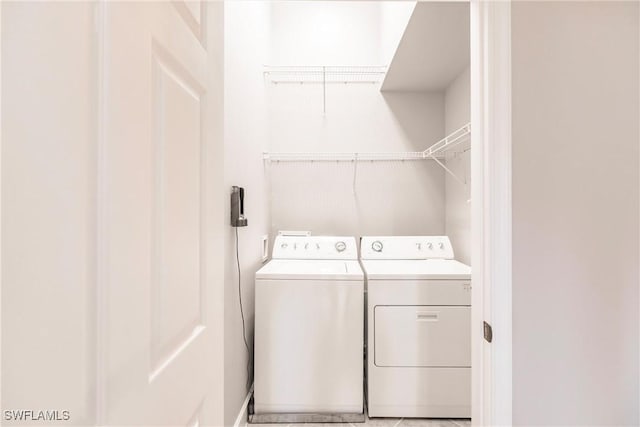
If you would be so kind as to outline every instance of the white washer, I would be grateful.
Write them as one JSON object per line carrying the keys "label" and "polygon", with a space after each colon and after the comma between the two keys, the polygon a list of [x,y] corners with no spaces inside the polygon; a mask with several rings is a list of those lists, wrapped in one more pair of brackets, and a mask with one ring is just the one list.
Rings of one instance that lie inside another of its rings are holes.
{"label": "white washer", "polygon": [[273,259],[256,273],[255,292],[255,373],[254,414],[280,413],[285,414],[363,414],[363,382],[364,276],[358,260],[356,239],[352,237],[278,236],[274,242]]}
{"label": "white washer", "polygon": [[369,417],[469,418],[471,414],[471,339],[470,334],[471,312],[471,268],[455,260],[451,243],[446,236],[431,236],[423,237],[400,236],[396,237],[362,237],[361,258],[366,277],[367,295],[367,404]]}

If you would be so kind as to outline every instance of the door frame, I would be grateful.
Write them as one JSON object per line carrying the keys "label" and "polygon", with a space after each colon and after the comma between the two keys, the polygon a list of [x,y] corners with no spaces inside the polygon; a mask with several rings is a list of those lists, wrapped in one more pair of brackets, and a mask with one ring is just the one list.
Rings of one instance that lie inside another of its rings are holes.
{"label": "door frame", "polygon": [[[494,1],[472,0],[470,4],[471,74],[471,118],[472,146],[471,150],[472,248],[472,308],[472,367],[472,424],[480,426],[512,425],[512,247],[511,100],[511,1]],[[491,344],[484,340],[483,321],[492,325],[493,339]]]}

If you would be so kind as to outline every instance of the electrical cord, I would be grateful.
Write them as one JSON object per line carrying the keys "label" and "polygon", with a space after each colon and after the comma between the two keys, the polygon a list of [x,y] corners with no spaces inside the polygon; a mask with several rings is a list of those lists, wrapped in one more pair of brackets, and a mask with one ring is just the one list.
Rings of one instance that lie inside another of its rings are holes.
{"label": "electrical cord", "polygon": [[247,352],[247,384],[245,385],[248,390],[251,378],[250,372],[251,362],[251,353],[246,334],[245,316],[244,315],[242,299],[241,278],[241,272],[239,254],[239,248],[238,227],[233,227],[235,228],[236,252],[236,256],[238,275],[238,294],[239,300],[240,310],[242,321],[242,327],[243,339]]}

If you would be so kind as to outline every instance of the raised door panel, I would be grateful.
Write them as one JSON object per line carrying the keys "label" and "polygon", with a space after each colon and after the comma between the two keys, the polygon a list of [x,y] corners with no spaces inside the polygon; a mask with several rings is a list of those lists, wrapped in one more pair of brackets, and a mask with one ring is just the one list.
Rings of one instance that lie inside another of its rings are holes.
{"label": "raised door panel", "polygon": [[154,92],[153,96],[154,110],[154,193],[153,274],[151,306],[151,325],[152,367],[154,375],[167,359],[177,354],[187,341],[195,336],[202,327],[203,291],[201,269],[201,214],[202,210],[201,183],[201,97],[204,89],[165,52],[157,48],[154,54]]}
{"label": "raised door panel", "polygon": [[205,32],[206,28],[205,24],[206,10],[207,2],[196,0],[175,0],[173,3],[184,22],[189,28],[195,37],[199,40],[201,44],[205,45]]}

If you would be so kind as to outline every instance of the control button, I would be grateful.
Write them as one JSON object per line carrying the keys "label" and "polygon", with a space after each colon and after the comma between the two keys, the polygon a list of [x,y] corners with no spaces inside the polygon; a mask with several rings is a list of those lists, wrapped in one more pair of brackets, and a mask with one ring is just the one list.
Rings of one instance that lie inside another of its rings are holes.
{"label": "control button", "polygon": [[318,243],[316,243],[316,249],[319,250],[320,248],[320,244]]}
{"label": "control button", "polygon": [[420,252],[422,249],[422,244],[420,243],[416,243],[417,248]]}
{"label": "control button", "polygon": [[444,250],[444,243],[440,242],[439,244],[439,248],[442,250]]}
{"label": "control button", "polygon": [[381,252],[383,248],[383,245],[381,241],[374,241],[372,244],[372,249],[377,252]]}
{"label": "control button", "polygon": [[429,242],[428,241],[427,246],[429,250],[433,250],[433,243]]}
{"label": "control button", "polygon": [[297,248],[297,243],[294,243],[294,247],[293,247],[295,251]]}
{"label": "control button", "polygon": [[282,249],[286,249],[288,246],[288,244],[286,243],[282,243],[281,246]]}
{"label": "control button", "polygon": [[335,244],[335,247],[338,252],[342,252],[346,249],[346,245],[345,242],[341,241],[340,241]]}
{"label": "control button", "polygon": [[306,251],[308,248],[309,243],[305,243],[304,248]]}

